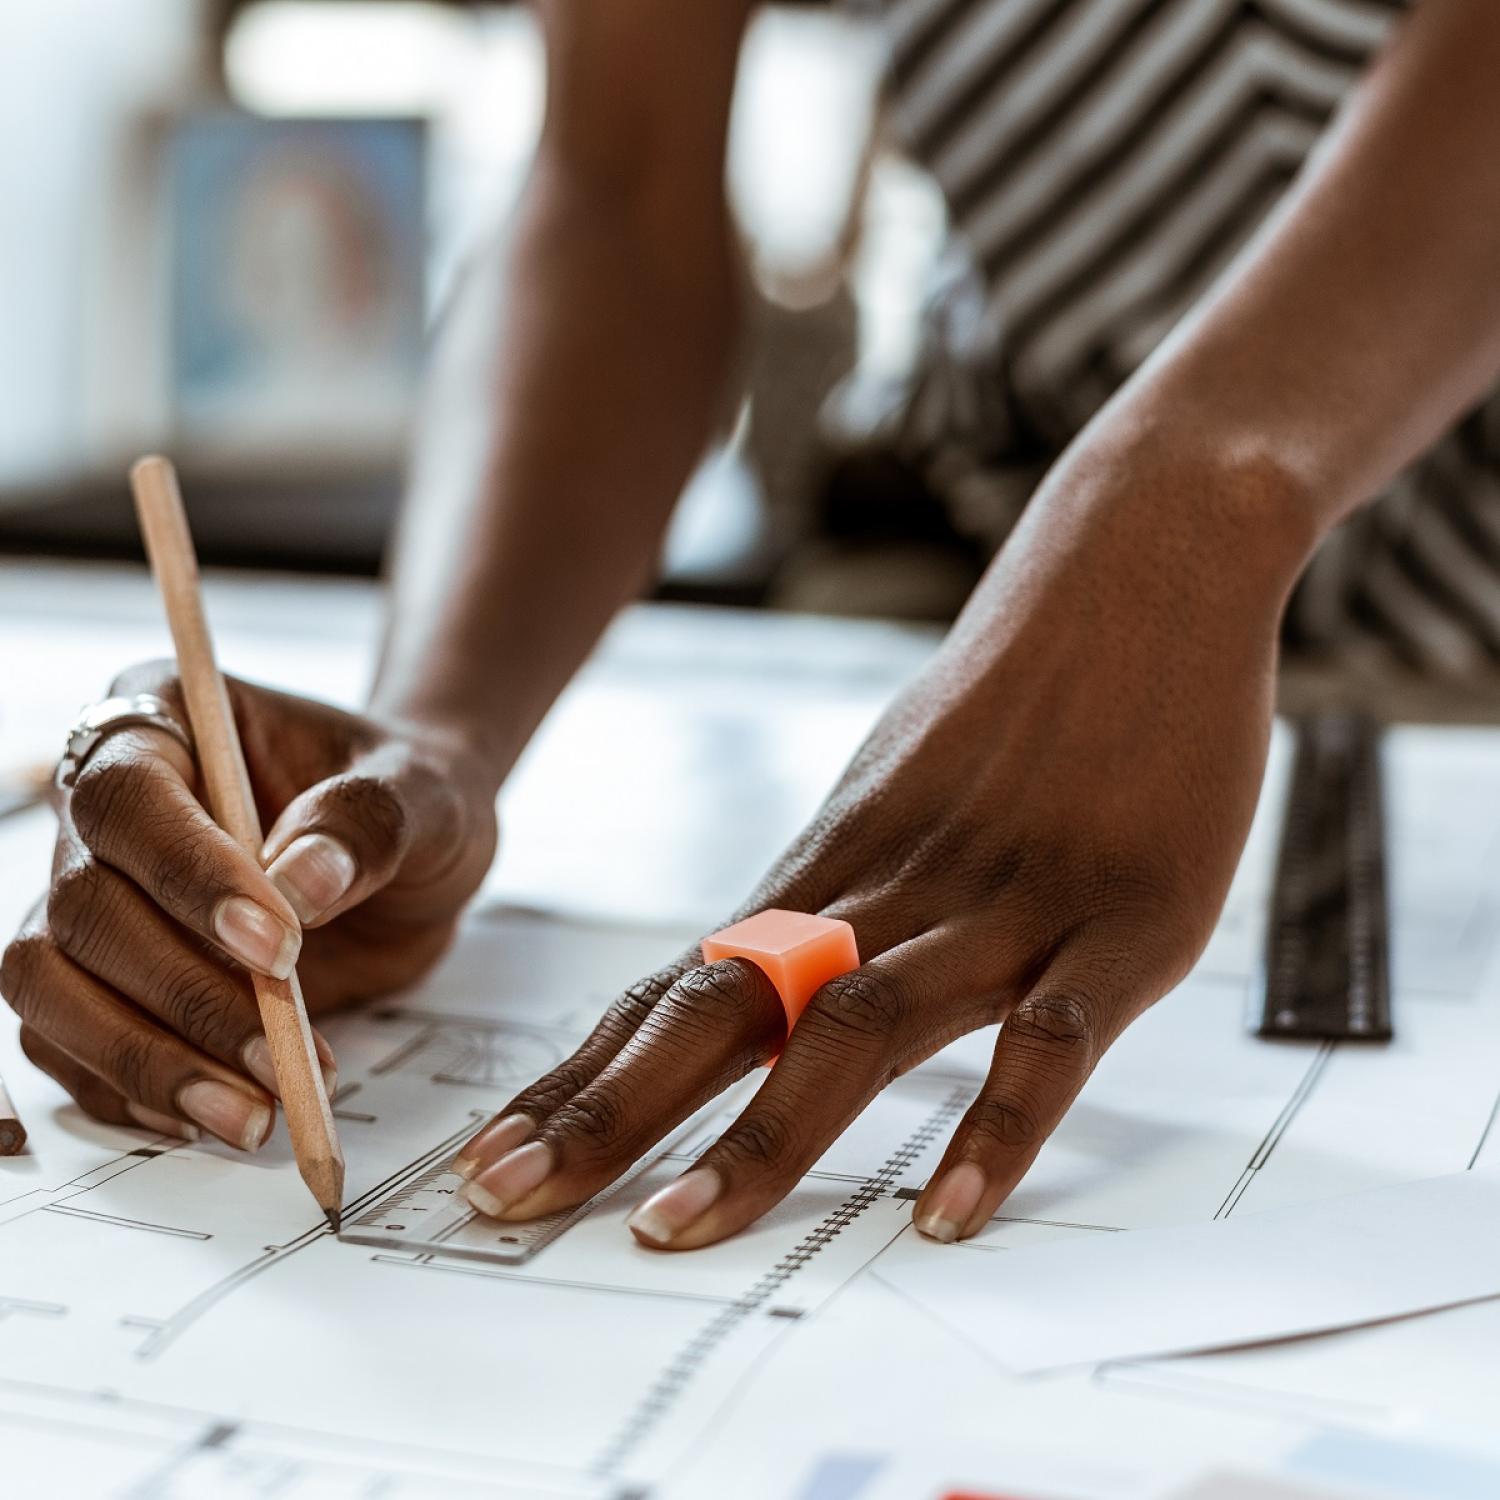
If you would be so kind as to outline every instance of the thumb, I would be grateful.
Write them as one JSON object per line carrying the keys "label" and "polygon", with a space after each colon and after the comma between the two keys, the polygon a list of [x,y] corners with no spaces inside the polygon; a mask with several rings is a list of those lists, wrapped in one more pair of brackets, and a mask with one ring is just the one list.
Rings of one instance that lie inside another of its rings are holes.
{"label": "thumb", "polygon": [[362,765],[312,786],[288,804],[269,833],[261,853],[268,877],[295,911],[304,928],[318,927],[363,901],[388,884],[403,865],[422,829],[403,776]]}

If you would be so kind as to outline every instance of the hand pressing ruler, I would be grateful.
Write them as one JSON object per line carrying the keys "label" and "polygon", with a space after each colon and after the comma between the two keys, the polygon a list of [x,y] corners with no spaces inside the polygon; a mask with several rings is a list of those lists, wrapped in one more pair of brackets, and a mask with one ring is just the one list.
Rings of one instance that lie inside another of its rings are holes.
{"label": "hand pressing ruler", "polygon": [[1263,1037],[1385,1041],[1391,1039],[1386,891],[1379,727],[1369,720],[1346,712],[1311,715],[1296,722],[1296,749],[1281,838],[1266,939],[1264,993],[1255,1031]]}
{"label": "hand pressing ruler", "polygon": [[615,1181],[582,1205],[524,1223],[502,1223],[478,1214],[458,1195],[465,1181],[451,1170],[459,1145],[435,1147],[422,1166],[354,1218],[346,1220],[337,1237],[344,1242],[409,1253],[426,1254],[506,1265],[523,1264],[650,1170],[677,1145],[694,1154],[738,1112],[755,1080],[744,1081],[691,1116]]}
{"label": "hand pressing ruler", "polygon": [[478,1214],[458,1194],[465,1181],[452,1171],[452,1154],[403,1184],[340,1230],[340,1241],[392,1250],[512,1265],[524,1263],[657,1162],[659,1151],[644,1158],[620,1178],[582,1205],[524,1223],[502,1223]]}

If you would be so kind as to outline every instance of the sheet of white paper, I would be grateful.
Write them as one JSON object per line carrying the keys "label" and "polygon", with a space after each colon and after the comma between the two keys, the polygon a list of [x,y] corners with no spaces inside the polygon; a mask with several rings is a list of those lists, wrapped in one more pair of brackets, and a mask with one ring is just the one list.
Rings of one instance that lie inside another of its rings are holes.
{"label": "sheet of white paper", "polygon": [[1272,1462],[1303,1439],[1304,1428],[1292,1417],[1107,1391],[1085,1373],[1039,1381],[1014,1378],[972,1344],[866,1270],[798,1326],[795,1336],[766,1352],[729,1411],[721,1411],[652,1500],[768,1500],[933,1500],[954,1491],[1042,1500],[1156,1500],[1210,1465]]}
{"label": "sheet of white paper", "polygon": [[982,1344],[1007,1368],[1030,1372],[1173,1352],[1220,1348],[1358,1325],[1500,1294],[1500,1175],[1469,1172],[1199,1225],[1085,1237],[1006,1251],[965,1245],[932,1248],[926,1255],[884,1260],[876,1274]]}
{"label": "sheet of white paper", "polygon": [[[933,1254],[905,1228],[914,1198],[986,1068],[994,1032],[975,1033],[881,1095],[779,1210],[728,1245],[687,1257],[653,1256],[632,1245],[619,1219],[682,1160],[663,1163],[523,1268],[468,1267],[330,1242],[309,1213],[281,1134],[256,1161],[92,1124],[21,1057],[10,1013],[0,1010],[0,1062],[33,1135],[29,1155],[0,1163],[0,1489],[8,1500],[59,1494],[180,1500],[275,1493],[279,1500],[616,1495],[644,1479],[669,1497],[792,1495],[832,1447],[883,1453],[881,1481],[938,1475],[907,1460],[976,1436],[1026,1460],[1027,1492],[1120,1496],[1122,1471],[1147,1484],[1218,1461],[1251,1470],[1318,1414],[1377,1423],[1421,1388],[1396,1367],[1453,1345],[1400,1332],[1500,1306],[1492,1303],[1289,1347],[1361,1341],[1363,1385],[1346,1359],[1265,1368],[1266,1388],[1223,1399],[1238,1369],[1193,1384],[1106,1379],[1015,1380],[957,1330],[863,1271]],[[507,792],[503,854],[490,886],[518,902],[611,916],[616,926],[480,913],[430,987],[332,1025],[346,1083],[338,1108],[353,1192],[366,1196],[561,1055],[613,995],[734,905],[811,810],[884,701],[923,659],[932,635],[897,627],[649,609],[629,612],[562,702]],[[1284,737],[1223,920],[1189,983],[1125,1034],[982,1242],[999,1248],[1227,1215],[1500,1160],[1491,1058],[1500,1022],[1500,735],[1447,730],[1394,735],[1391,793],[1399,1041],[1384,1051],[1261,1044],[1245,1033],[1279,813]],[[0,565],[0,659],[13,664],[0,744],[4,764],[55,754],[69,715],[128,659],[168,649],[158,605],[142,570],[63,570]],[[210,608],[229,669],[342,701],[356,702],[377,627],[373,589],[211,578]],[[0,919],[8,934],[46,883],[50,816],[8,817],[0,829]],[[1485,1374],[1488,1318],[1419,1403]],[[321,1359],[288,1366],[283,1350],[313,1337]],[[1459,1415],[1476,1426],[1494,1411],[1477,1389]],[[1080,1463],[1102,1476],[1094,1492],[1077,1484]]]}
{"label": "sheet of white paper", "polygon": [[1492,1429],[1500,1406],[1500,1299],[1492,1299],[1405,1319],[1325,1335],[1189,1357],[1112,1366],[1107,1375],[1109,1383],[1254,1410],[1279,1409],[1322,1414],[1330,1421],[1360,1420],[1410,1431],[1416,1424]]}
{"label": "sheet of white paper", "polygon": [[[200,1446],[206,1413],[233,1435],[191,1458],[199,1493],[222,1493],[216,1469],[275,1468],[267,1443],[290,1429],[303,1434],[296,1470],[310,1497],[327,1490],[322,1471],[399,1469],[411,1457],[410,1484],[432,1484],[449,1471],[571,1494],[597,1470],[618,1479],[669,1461],[751,1366],[904,1229],[910,1202],[967,1097],[946,1077],[909,1075],[859,1119],[789,1197],[743,1234],[687,1258],[655,1254],[636,1245],[622,1223],[633,1207],[683,1168],[731,1115],[733,1100],[648,1171],[522,1266],[491,1266],[338,1243],[320,1228],[280,1131],[256,1159],[90,1124],[34,1069],[10,1066],[18,1054],[11,1031],[0,1046],[33,1135],[34,1153],[0,1169],[0,1427],[92,1426],[131,1412],[172,1417],[151,1473],[184,1472],[182,1449]],[[341,1065],[335,1111],[348,1163],[350,1213],[375,1203],[442,1142],[460,1140],[522,1084],[560,1060],[617,991],[679,949],[687,935],[578,924],[520,912],[479,911],[451,955],[421,991],[326,1024]],[[42,1494],[51,1444],[28,1437],[26,1485],[5,1494]],[[316,1347],[319,1358],[287,1361],[285,1350]]]}

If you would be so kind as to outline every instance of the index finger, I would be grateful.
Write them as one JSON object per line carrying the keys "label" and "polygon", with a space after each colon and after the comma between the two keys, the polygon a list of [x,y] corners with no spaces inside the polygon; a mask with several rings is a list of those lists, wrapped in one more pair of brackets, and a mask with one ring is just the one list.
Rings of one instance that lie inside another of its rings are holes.
{"label": "index finger", "polygon": [[79,772],[64,808],[65,819],[95,857],[135,882],[165,913],[251,969],[280,979],[290,975],[301,947],[301,930],[294,912],[251,855],[216,824],[194,794],[187,778],[193,772],[186,753],[170,736],[150,728],[132,727],[107,737]]}

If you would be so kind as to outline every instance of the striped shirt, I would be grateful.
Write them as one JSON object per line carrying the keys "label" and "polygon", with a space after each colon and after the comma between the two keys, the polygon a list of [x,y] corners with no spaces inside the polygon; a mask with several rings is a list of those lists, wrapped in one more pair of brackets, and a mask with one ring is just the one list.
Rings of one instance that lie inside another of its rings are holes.
{"label": "striped shirt", "polygon": [[[871,0],[889,36],[889,114],[901,145],[933,174],[948,204],[952,240],[927,312],[925,348],[893,427],[905,456],[919,462],[962,530],[998,546],[1043,470],[1206,290],[1272,209],[1407,7],[1401,0]],[[1500,658],[1500,399],[1480,407],[1329,538],[1312,561],[1288,612],[1288,644],[1324,651],[1390,653],[1426,669],[1461,674]]]}

